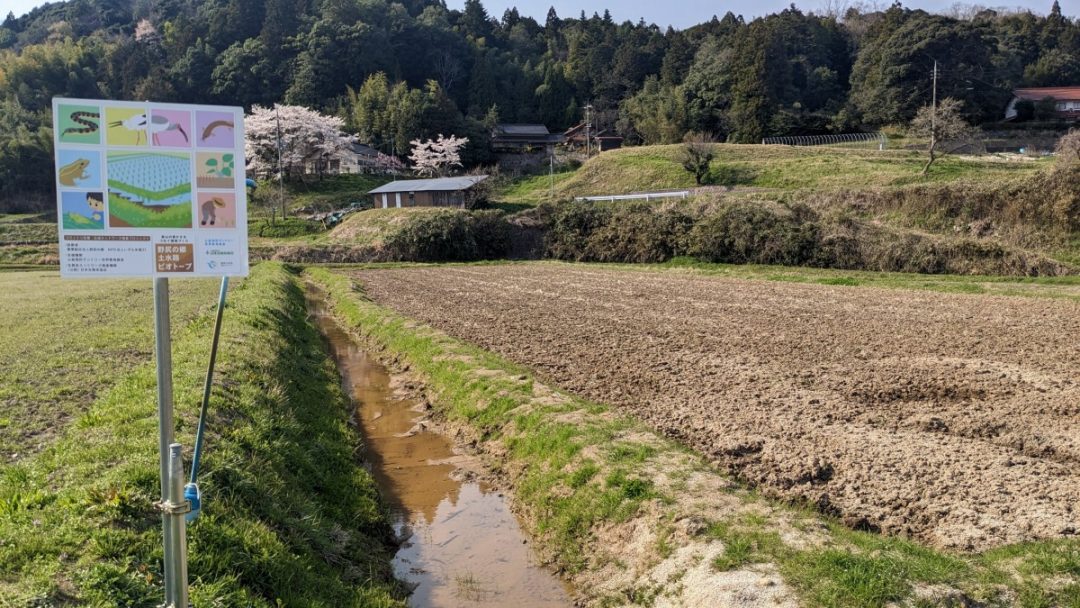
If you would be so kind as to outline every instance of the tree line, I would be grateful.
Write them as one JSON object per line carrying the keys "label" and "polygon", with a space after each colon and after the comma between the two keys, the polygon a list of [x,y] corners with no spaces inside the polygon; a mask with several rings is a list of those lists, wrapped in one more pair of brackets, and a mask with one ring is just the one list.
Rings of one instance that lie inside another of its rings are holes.
{"label": "tree line", "polygon": [[53,95],[253,106],[287,102],[343,117],[347,128],[385,153],[405,155],[410,140],[454,134],[471,139],[462,161],[471,164],[487,162],[486,137],[495,122],[538,122],[558,131],[581,121],[584,106],[591,105],[598,125],[640,144],[679,142],[688,132],[707,133],[730,142],[755,142],[766,136],[835,133],[907,123],[929,99],[933,61],[939,61],[939,97],[956,99],[971,122],[998,121],[1014,87],[1080,85],[1080,22],[1064,16],[1055,1],[1045,16],[1020,11],[956,10],[949,16],[893,5],[887,9],[804,12],[794,7],[749,21],[730,12],[681,31],[642,22],[616,22],[609,13],[560,16],[552,8],[542,22],[509,9],[500,18],[487,13],[480,0],[467,0],[463,10],[449,10],[441,0],[71,0],[44,5],[19,18],[10,13],[0,26],[0,199],[48,197],[52,187],[49,106]]}

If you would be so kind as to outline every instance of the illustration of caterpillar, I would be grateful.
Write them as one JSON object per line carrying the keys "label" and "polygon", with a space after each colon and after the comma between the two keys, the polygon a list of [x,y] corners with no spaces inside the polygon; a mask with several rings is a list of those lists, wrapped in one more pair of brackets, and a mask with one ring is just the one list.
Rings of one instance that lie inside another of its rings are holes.
{"label": "illustration of caterpillar", "polygon": [[202,141],[205,141],[212,136],[215,129],[224,127],[225,128],[234,129],[235,127],[233,122],[225,120],[218,120],[210,123],[203,130],[201,137]]}
{"label": "illustration of caterpillar", "polygon": [[223,208],[226,206],[226,202],[219,197],[214,197],[204,202],[201,206],[201,225],[205,226],[208,222],[212,227],[216,221],[216,208]]}
{"label": "illustration of caterpillar", "polygon": [[74,134],[78,135],[85,134],[89,134],[97,132],[99,128],[99,124],[91,119],[100,119],[100,115],[98,112],[76,111],[70,115],[71,121],[85,126],[81,127],[69,127],[62,132],[62,135]]}

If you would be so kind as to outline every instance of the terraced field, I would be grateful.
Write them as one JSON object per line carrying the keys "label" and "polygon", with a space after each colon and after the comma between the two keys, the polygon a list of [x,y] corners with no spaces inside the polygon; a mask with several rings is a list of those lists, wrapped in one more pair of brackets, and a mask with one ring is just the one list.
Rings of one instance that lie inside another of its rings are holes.
{"label": "terraced field", "polygon": [[636,414],[667,435],[685,442],[769,495],[808,502],[858,528],[914,537],[938,547],[972,551],[1033,539],[1072,537],[1080,532],[1080,349],[1080,305],[1075,298],[1044,299],[780,283],[657,272],[635,272],[552,264],[371,270],[354,273],[375,301],[534,369],[563,388]]}

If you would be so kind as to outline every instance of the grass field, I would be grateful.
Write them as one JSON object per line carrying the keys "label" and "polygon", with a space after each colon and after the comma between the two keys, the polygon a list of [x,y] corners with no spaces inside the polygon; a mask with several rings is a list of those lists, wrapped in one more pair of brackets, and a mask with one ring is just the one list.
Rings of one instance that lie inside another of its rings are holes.
{"label": "grass field", "polygon": [[[874,151],[837,148],[716,144],[712,171],[707,180],[707,184],[743,188],[787,190],[808,189],[858,189],[939,183],[965,179],[994,181],[1029,175],[1048,165],[1047,161],[995,156],[975,157],[947,157],[938,162],[926,178],[919,174],[925,161],[919,152],[899,150]],[[589,161],[577,171],[556,175],[556,198],[655,191],[674,188],[690,188],[695,186],[692,176],[679,163],[680,145],[627,148],[603,153]],[[537,202],[550,199],[550,177],[533,176],[512,184],[495,197],[508,202]]]}
{"label": "grass field", "polygon": [[16,224],[29,223],[33,224],[40,223],[47,223],[47,218],[42,216],[46,214],[20,213],[6,214],[0,213],[0,225],[7,224]]}
{"label": "grass field", "polygon": [[[393,180],[392,176],[385,176],[358,174],[330,175],[320,178],[308,176],[308,181],[295,181],[286,183],[284,193],[287,209],[294,210],[307,207],[318,211],[328,211],[347,206],[353,203],[370,200],[369,191]],[[250,202],[252,206],[248,213],[252,217],[269,217],[272,211],[280,213],[280,193],[278,183],[264,180],[258,186]]]}
{"label": "grass field", "polygon": [[[148,280],[62,281],[56,272],[0,272],[0,325],[4,337],[0,342],[0,449],[0,462],[19,460],[46,447],[100,395],[153,356],[152,282]],[[174,322],[180,327],[214,304],[217,284],[214,280],[175,281],[172,288],[172,311]]]}
{"label": "grass field", "polygon": [[[401,590],[390,579],[387,543],[390,532],[371,477],[354,459],[359,441],[348,425],[348,402],[317,331],[307,323],[303,294],[294,276],[277,264],[262,264],[231,293],[224,328],[201,483],[204,497],[203,515],[188,529],[193,605],[235,608],[293,606],[402,607]],[[157,427],[154,369],[140,354],[152,347],[147,326],[136,321],[149,315],[147,294],[132,283],[82,282],[68,286],[76,291],[41,308],[41,273],[0,277],[9,282],[5,294],[24,285],[23,315],[4,320],[2,346],[12,349],[11,328],[40,318],[33,332],[18,328],[19,350],[4,355],[14,357],[23,391],[40,382],[58,395],[82,394],[89,382],[101,391],[100,375],[113,387],[101,392],[45,450],[0,468],[0,605],[6,607],[75,605],[147,608],[161,603],[160,518],[153,505],[158,493]],[[184,289],[212,291],[212,286],[176,281],[173,353],[178,440],[190,448],[213,320],[209,310],[196,314],[190,303],[208,301]],[[47,356],[73,337],[69,355]],[[133,315],[121,328],[108,318],[119,313]],[[22,409],[10,423],[21,426]],[[4,398],[5,405],[24,397]]]}
{"label": "grass field", "polygon": [[[55,222],[45,223],[23,223],[12,221],[0,222],[0,245],[25,244],[56,243],[58,236],[57,226]],[[0,215],[1,220],[12,216]]]}

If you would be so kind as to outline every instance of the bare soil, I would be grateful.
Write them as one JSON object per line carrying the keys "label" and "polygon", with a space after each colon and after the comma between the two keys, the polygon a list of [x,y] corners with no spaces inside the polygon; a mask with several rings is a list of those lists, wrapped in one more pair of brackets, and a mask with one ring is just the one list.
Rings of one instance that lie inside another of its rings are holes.
{"label": "bare soil", "polygon": [[533,369],[562,388],[634,413],[667,435],[687,443],[769,495],[810,503],[856,527],[915,537],[936,546],[971,551],[1027,540],[1077,535],[1080,528],[1080,305],[1074,301],[810,285],[543,264],[374,270],[355,273],[374,300]]}

